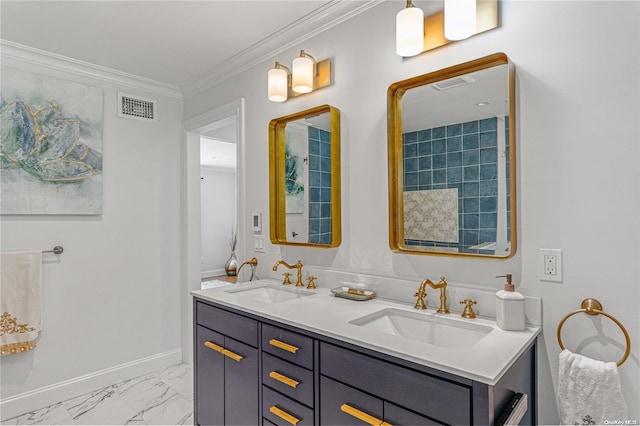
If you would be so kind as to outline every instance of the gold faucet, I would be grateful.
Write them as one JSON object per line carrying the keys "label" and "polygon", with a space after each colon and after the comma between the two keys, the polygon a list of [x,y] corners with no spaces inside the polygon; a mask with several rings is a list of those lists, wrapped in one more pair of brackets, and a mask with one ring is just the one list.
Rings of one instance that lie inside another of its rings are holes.
{"label": "gold faucet", "polygon": [[237,271],[236,276],[238,277],[240,276],[240,272],[243,266],[247,265],[251,266],[251,275],[249,281],[252,281],[254,277],[255,273],[255,268],[258,264],[258,260],[255,257],[241,264]]}
{"label": "gold faucet", "polygon": [[443,313],[448,314],[450,312],[446,306],[447,299],[446,292],[447,283],[445,277],[441,277],[440,281],[435,285],[431,280],[425,279],[421,284],[418,290],[414,295],[417,299],[414,309],[427,309],[427,306],[425,302],[425,297],[427,296],[426,289],[427,285],[434,289],[440,289],[440,306],[436,313]]}
{"label": "gold faucet", "polygon": [[473,305],[478,303],[478,302],[470,299],[466,299],[464,300],[459,302],[460,304],[464,304],[465,306],[463,313],[461,315],[463,318],[472,319],[476,318],[476,315],[473,309]]}
{"label": "gold faucet", "polygon": [[283,260],[280,260],[275,263],[273,267],[273,271],[277,271],[278,268],[281,264],[290,269],[297,269],[297,278],[296,287],[300,287],[304,286],[302,279],[302,269],[303,265],[299,259],[296,264],[292,265],[289,264]]}

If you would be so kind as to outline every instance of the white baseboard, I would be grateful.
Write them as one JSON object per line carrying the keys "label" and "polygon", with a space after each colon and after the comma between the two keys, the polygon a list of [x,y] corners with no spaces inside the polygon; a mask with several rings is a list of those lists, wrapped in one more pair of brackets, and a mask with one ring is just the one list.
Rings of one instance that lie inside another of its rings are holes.
{"label": "white baseboard", "polygon": [[205,278],[217,276],[226,275],[224,268],[223,269],[219,269],[203,271],[201,273],[201,278]]}
{"label": "white baseboard", "polygon": [[161,370],[168,367],[182,363],[182,350],[178,348],[173,350],[151,356],[57,383],[0,400],[0,420],[2,421],[63,401],[101,389],[108,386]]}

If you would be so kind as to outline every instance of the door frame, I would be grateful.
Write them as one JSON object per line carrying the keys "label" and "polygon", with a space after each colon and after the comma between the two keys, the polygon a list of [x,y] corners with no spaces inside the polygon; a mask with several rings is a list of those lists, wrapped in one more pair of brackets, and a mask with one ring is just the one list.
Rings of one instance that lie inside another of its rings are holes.
{"label": "door frame", "polygon": [[182,178],[181,281],[180,290],[181,300],[182,344],[183,362],[189,364],[193,363],[193,305],[190,291],[200,289],[201,275],[201,261],[200,163],[199,159],[200,147],[200,135],[216,128],[234,119],[236,123],[236,147],[237,159],[236,182],[236,222],[238,226],[238,243],[237,248],[238,258],[244,258],[244,243],[247,233],[246,221],[245,179],[244,175],[245,161],[245,120],[244,116],[245,102],[243,97],[192,118],[183,121]]}

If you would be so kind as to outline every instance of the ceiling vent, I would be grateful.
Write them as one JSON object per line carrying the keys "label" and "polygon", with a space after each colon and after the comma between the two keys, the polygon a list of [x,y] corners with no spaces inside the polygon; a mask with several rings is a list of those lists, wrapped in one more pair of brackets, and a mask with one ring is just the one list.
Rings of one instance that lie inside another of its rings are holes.
{"label": "ceiling vent", "polygon": [[468,76],[460,76],[462,77],[457,77],[435,83],[430,86],[435,90],[441,91],[446,90],[465,85],[474,83],[476,80]]}
{"label": "ceiling vent", "polygon": [[157,101],[155,100],[118,92],[118,116],[122,118],[127,118],[145,121],[156,122],[157,120]]}

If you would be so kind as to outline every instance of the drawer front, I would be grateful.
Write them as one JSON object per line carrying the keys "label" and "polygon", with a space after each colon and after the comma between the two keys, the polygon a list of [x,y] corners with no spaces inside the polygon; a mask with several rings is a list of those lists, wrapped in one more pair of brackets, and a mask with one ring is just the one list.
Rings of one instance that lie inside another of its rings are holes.
{"label": "drawer front", "polygon": [[249,318],[214,307],[201,302],[196,302],[196,315],[197,323],[203,326],[213,330],[254,347],[257,347],[258,339],[258,322]]}
{"label": "drawer front", "polygon": [[309,337],[290,331],[266,324],[262,326],[262,346],[263,350],[279,357],[308,369],[313,369],[313,339]]}
{"label": "drawer front", "polygon": [[313,372],[263,352],[262,355],[262,383],[279,392],[295,400],[313,408],[314,397],[314,387]]}
{"label": "drawer front", "polygon": [[339,381],[377,396],[385,400],[399,405],[444,423],[457,425],[470,424],[471,420],[471,388],[463,385],[452,382],[390,363],[356,352],[341,348],[331,344],[320,342],[320,374],[333,378]]}
{"label": "drawer front", "polygon": [[[383,401],[377,398],[344,385],[321,375],[320,382],[320,424],[325,425],[354,425],[361,426],[370,423],[380,424],[383,420]],[[367,423],[365,419],[371,420]]]}
{"label": "drawer front", "polygon": [[[395,426],[410,425],[425,425],[434,426],[442,425],[442,423],[437,422],[425,417],[388,402],[384,402],[384,407],[385,421],[390,424]],[[451,407],[451,409],[455,409],[455,407]]]}
{"label": "drawer front", "polygon": [[264,418],[277,425],[284,426],[296,425],[301,426],[314,424],[314,414],[313,410],[276,392],[263,385],[263,398],[262,413]]}

